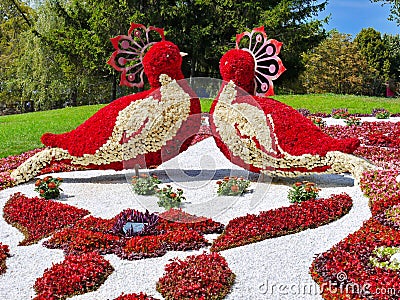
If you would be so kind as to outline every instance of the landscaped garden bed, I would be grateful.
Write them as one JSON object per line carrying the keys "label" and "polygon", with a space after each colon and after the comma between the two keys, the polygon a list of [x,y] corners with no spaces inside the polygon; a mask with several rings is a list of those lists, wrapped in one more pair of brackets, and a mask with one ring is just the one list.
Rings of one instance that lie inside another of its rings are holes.
{"label": "landscaped garden bed", "polygon": [[[399,192],[399,145],[394,136],[386,133],[398,130],[398,124],[380,122],[355,126],[328,126],[323,130],[335,136],[359,136],[363,143],[356,153],[365,157],[385,169],[366,173],[358,186],[352,186],[352,178],[336,175],[322,175],[310,176],[321,188],[320,199],[291,204],[286,197],[293,180],[272,181],[268,188],[259,194],[263,183],[253,181],[250,188],[253,192],[232,198],[230,208],[218,215],[213,214],[212,207],[200,217],[178,209],[159,213],[160,221],[145,234],[128,237],[121,236],[121,230],[113,232],[113,227],[122,216],[127,220],[127,207],[144,213],[143,204],[146,196],[136,196],[125,186],[129,185],[124,173],[105,171],[77,171],[66,164],[48,168],[43,173],[65,171],[56,175],[64,178],[63,191],[59,200],[47,200],[36,197],[33,182],[11,188],[12,184],[3,176],[3,190],[0,195],[3,213],[0,242],[8,246],[3,256],[8,268],[0,278],[2,286],[18,285],[18,278],[11,278],[14,272],[27,277],[27,283],[20,284],[23,297],[42,299],[54,294],[55,285],[62,290],[60,298],[83,299],[185,299],[184,294],[199,298],[199,290],[214,292],[227,299],[244,299],[245,295],[260,299],[278,299],[282,292],[272,288],[272,284],[309,284],[311,277],[322,287],[325,299],[345,299],[345,292],[331,292],[325,289],[328,284],[350,286],[370,287],[368,291],[374,293],[380,288],[397,288],[396,271],[373,265],[371,261],[379,247],[400,247],[397,238],[400,220],[397,216],[397,207],[400,203]],[[225,162],[215,153],[214,161],[218,162],[215,175],[201,191],[207,193],[203,196],[188,182],[170,182],[175,187],[183,187],[188,203],[186,208],[195,203],[197,198],[217,198],[217,181],[230,174],[223,170],[233,168],[240,174],[247,174]],[[181,155],[186,164],[191,158],[217,150],[210,139],[203,140],[209,133],[204,125],[203,134],[189,150]],[[15,263],[23,256],[34,256],[39,248],[47,260],[54,254],[54,261],[46,261],[36,257],[42,266],[26,270],[24,275],[15,269]],[[22,156],[3,159],[2,170],[6,174],[29,156],[29,153]],[[305,295],[296,290],[295,298],[320,299],[319,289]],[[0,295],[5,299],[17,299],[17,293],[1,288]],[[212,270],[221,270],[227,280],[212,281]],[[179,270],[188,274],[188,282],[180,282],[174,279]],[[154,171],[163,180],[169,169],[162,167]],[[199,278],[211,280],[208,288],[198,284]],[[43,286],[51,276],[57,277],[56,284]],[[214,269],[204,270],[202,262],[209,260]],[[115,182],[101,178],[104,174],[120,178]],[[77,266],[84,266],[97,272],[86,273]],[[187,168],[178,158],[170,163]],[[75,278],[68,288],[63,284],[69,278]],[[357,299],[359,293],[352,293],[350,299]],[[218,253],[204,254],[210,248]],[[177,296],[171,291],[180,291],[182,296]],[[387,295],[375,299],[390,299]],[[92,174],[90,179],[85,179],[86,174]],[[167,261],[177,256],[173,263]],[[313,261],[315,254],[321,254]],[[203,274],[194,276],[197,271]],[[344,274],[347,278],[337,277]]]}

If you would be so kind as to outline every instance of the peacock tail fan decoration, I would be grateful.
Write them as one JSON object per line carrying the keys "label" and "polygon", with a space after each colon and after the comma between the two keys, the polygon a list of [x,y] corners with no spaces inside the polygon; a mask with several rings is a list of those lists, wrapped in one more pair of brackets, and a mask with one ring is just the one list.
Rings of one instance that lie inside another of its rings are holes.
{"label": "peacock tail fan decoration", "polygon": [[144,73],[143,58],[151,46],[160,41],[165,41],[164,29],[151,26],[147,28],[141,24],[132,23],[128,31],[128,35],[120,35],[110,39],[115,50],[107,63],[120,73],[121,71],[120,84],[122,86],[135,87],[142,88],[144,85],[144,81],[143,77]]}
{"label": "peacock tail fan decoration", "polygon": [[255,93],[259,96],[270,96],[274,95],[273,80],[276,80],[286,69],[283,65],[282,60],[278,57],[283,43],[273,39],[268,39],[263,26],[251,30],[251,32],[245,32],[236,35],[236,49],[241,49],[250,53],[253,57],[255,64],[255,70],[254,79],[256,88]]}

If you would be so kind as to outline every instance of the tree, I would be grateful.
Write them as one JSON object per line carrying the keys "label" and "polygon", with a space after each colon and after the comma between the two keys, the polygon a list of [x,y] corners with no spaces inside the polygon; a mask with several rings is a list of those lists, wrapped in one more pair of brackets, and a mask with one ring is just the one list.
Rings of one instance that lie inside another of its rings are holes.
{"label": "tree", "polygon": [[372,68],[377,70],[377,76],[373,80],[372,86],[373,91],[373,95],[379,95],[383,93],[384,89],[384,83],[388,81],[390,77],[390,66],[391,62],[389,59],[389,53],[387,48],[381,36],[381,33],[376,30],[372,28],[363,28],[357,35],[354,41],[356,43],[357,47],[367,60],[369,66]]}
{"label": "tree", "polygon": [[400,82],[400,36],[399,34],[395,35],[389,35],[385,34],[383,37],[383,41],[387,49],[389,59],[390,63],[389,77],[394,80],[398,82]]}
{"label": "tree", "polygon": [[29,30],[36,16],[33,10],[23,2],[15,0],[3,0],[0,4],[0,102],[7,104],[12,104],[21,101],[22,90],[20,85],[11,83],[9,79],[14,77],[16,65],[16,61],[21,54],[21,49],[18,42],[25,32]]}
{"label": "tree", "polygon": [[311,93],[325,93],[329,92],[339,94],[371,94],[371,80],[377,73],[376,69],[369,66],[364,56],[358,51],[356,43],[351,41],[351,35],[346,34],[342,34],[336,31],[332,31],[329,37],[318,46],[306,53],[303,57],[305,65],[305,70],[302,76],[302,81],[307,91]]}
{"label": "tree", "polygon": [[381,2],[383,6],[384,5],[391,5],[390,14],[388,18],[389,20],[396,21],[400,26],[400,1],[396,0],[369,0],[372,2]]}
{"label": "tree", "polygon": [[19,48],[21,52],[18,56],[17,69],[13,77],[7,76],[6,81],[12,85],[18,84],[23,91],[21,97],[34,100],[42,108],[57,107],[63,103],[78,104],[93,103],[113,99],[124,94],[127,90],[117,89],[118,74],[105,63],[114,50],[109,39],[120,34],[126,34],[131,22],[165,28],[167,39],[177,44],[181,50],[190,54],[184,60],[183,71],[186,76],[198,76],[219,77],[219,59],[229,49],[234,48],[235,34],[264,25],[269,37],[279,39],[284,43],[281,55],[287,69],[282,84],[296,81],[299,73],[302,69],[301,53],[317,45],[325,36],[321,21],[315,19],[318,12],[324,9],[326,1],[318,4],[313,0],[272,0],[268,1],[200,0],[153,0],[149,1],[135,0],[120,0],[116,1],[100,0],[43,0],[34,2],[38,17],[30,29],[19,41]]}

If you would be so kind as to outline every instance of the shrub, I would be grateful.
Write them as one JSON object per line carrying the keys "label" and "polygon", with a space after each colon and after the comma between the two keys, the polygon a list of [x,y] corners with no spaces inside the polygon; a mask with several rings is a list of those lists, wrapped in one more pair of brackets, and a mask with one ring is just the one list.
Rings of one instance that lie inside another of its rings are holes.
{"label": "shrub", "polygon": [[55,199],[59,197],[61,188],[59,187],[63,181],[63,179],[58,177],[56,178],[51,177],[53,176],[47,176],[42,179],[40,179],[36,180],[35,185],[35,191],[37,191],[40,195],[42,197],[46,199]]}
{"label": "shrub", "polygon": [[249,191],[246,189],[250,186],[250,181],[245,179],[241,177],[240,178],[236,177],[225,177],[223,181],[217,181],[218,186],[219,185],[217,193],[221,196],[221,195],[225,195],[232,196],[241,195]]}
{"label": "shrub", "polygon": [[332,109],[332,114],[331,114],[333,118],[338,119],[344,119],[348,117],[349,115],[347,108],[341,108],[337,109]]}
{"label": "shrub", "polygon": [[312,116],[308,116],[309,119],[317,126],[321,128],[324,128],[327,124],[325,120],[324,120],[320,117]]}
{"label": "shrub", "polygon": [[288,198],[291,203],[299,203],[312,199],[316,199],[318,196],[318,192],[320,191],[313,182],[304,181],[302,182],[298,182],[294,183],[291,189],[288,193]]}
{"label": "shrub", "polygon": [[361,125],[361,118],[353,116],[348,116],[344,121],[347,126],[351,126],[353,125],[357,126]]}
{"label": "shrub", "polygon": [[376,117],[374,118],[381,119],[388,119],[390,116],[390,112],[387,110],[383,108],[376,108],[372,110],[372,115]]}
{"label": "shrub", "polygon": [[168,186],[156,191],[157,196],[160,200],[156,203],[161,207],[163,207],[167,210],[180,207],[182,203],[182,200],[186,200],[186,199],[183,195],[183,190],[178,188],[175,192],[173,189],[170,185],[166,185]]}
{"label": "shrub", "polygon": [[131,181],[133,190],[136,194],[143,195],[150,195],[155,194],[155,193],[158,188],[158,184],[162,183],[161,182],[156,175],[152,175],[150,176],[146,174],[142,174],[138,177],[139,176],[133,176]]}

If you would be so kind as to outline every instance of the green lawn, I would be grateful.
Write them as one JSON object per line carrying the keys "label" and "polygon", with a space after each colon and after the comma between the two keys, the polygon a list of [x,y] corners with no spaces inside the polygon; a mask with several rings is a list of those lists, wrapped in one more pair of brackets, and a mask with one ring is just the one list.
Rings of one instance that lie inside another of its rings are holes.
{"label": "green lawn", "polygon": [[[91,106],[86,106],[31,113],[5,116],[0,116],[0,158],[21,153],[35,148],[43,146],[40,141],[42,134],[46,132],[60,133],[72,130],[100,109],[104,105],[95,105]],[[391,99],[375,97],[367,97],[346,95],[323,94],[319,95],[277,95],[273,97],[295,108],[306,108],[313,112],[323,112],[330,113],[333,108],[348,108],[350,113],[371,113],[373,108],[385,108],[392,113],[400,113],[400,98]],[[212,99],[201,99],[202,112],[208,112],[212,103]]]}
{"label": "green lawn", "polygon": [[295,109],[302,108],[308,109],[312,112],[320,112],[331,113],[333,108],[347,108],[350,113],[363,113],[367,114],[371,113],[374,108],[385,108],[392,113],[400,113],[400,98],[369,97],[363,96],[347,95],[325,94],[313,94],[311,95],[277,95],[273,97],[275,99],[285,103],[295,108]]}
{"label": "green lawn", "polygon": [[100,109],[104,105],[92,105],[94,106],[70,107],[61,109],[14,115],[0,116],[0,157],[4,157],[17,154],[43,146],[39,138],[46,132],[60,133],[72,130]]}

